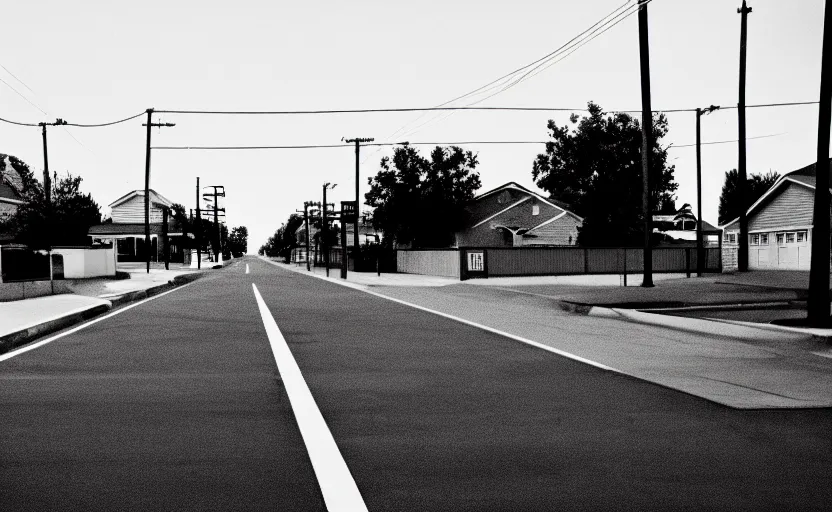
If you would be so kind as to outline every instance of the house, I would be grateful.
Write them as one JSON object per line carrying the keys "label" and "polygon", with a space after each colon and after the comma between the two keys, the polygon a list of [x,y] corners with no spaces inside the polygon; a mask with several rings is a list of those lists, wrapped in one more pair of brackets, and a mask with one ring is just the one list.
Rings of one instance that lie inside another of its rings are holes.
{"label": "house", "polygon": [[567,205],[529,190],[514,182],[510,182],[475,197],[467,207],[468,215],[467,226],[456,234],[456,247],[501,247],[571,245],[577,245],[578,228],[582,225],[583,219],[568,210]]}
{"label": "house", "polygon": [[[145,196],[144,190],[133,190],[110,204],[112,222],[93,226],[89,229],[88,234],[94,243],[115,243],[118,261],[144,261],[146,257],[145,244],[145,208],[144,204]],[[164,261],[163,246],[159,239],[164,235],[163,216],[163,207],[170,207],[172,202],[154,190],[150,189],[150,216],[151,260],[156,261]],[[182,227],[169,217],[167,230],[169,239],[170,262],[184,262],[185,258]]]}
{"label": "house", "polygon": [[[20,205],[24,204],[23,189],[23,180],[18,172],[14,168],[8,155],[2,160],[0,160],[0,223],[4,222],[14,215]],[[0,232],[0,242],[8,242],[14,237],[9,233],[4,233]]]}
{"label": "house", "polygon": [[[661,234],[671,239],[671,243],[680,243],[689,242],[694,245],[696,244],[697,222],[697,218],[691,213],[687,212],[683,214],[657,215],[652,215],[653,227],[653,232]],[[703,247],[718,247],[723,230],[702,219],[702,225]]]}
{"label": "house", "polygon": [[[816,171],[816,165],[812,164],[784,175],[767,190],[747,211],[749,246],[748,269],[809,270],[812,238],[813,213]],[[722,226],[723,236],[723,268],[728,271],[737,269],[739,226],[738,218]]]}

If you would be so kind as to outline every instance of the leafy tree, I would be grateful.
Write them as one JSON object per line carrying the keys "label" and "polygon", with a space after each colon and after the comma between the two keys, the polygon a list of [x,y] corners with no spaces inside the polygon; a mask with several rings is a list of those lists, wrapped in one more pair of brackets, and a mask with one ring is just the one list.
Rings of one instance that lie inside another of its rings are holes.
{"label": "leafy tree", "polygon": [[765,174],[752,174],[746,178],[746,203],[745,208],[741,207],[737,188],[739,181],[739,175],[737,169],[733,169],[725,173],[725,179],[719,201],[718,218],[719,225],[722,225],[737,218],[743,209],[747,210],[755,202],[781,177],[777,172],[771,170]]}
{"label": "leafy tree", "polygon": [[70,245],[87,245],[88,231],[91,226],[99,223],[101,218],[99,205],[94,201],[90,194],[84,194],[80,192],[81,177],[75,177],[70,174],[60,179],[56,173],[52,181],[51,205],[46,199],[41,183],[27,184],[25,196],[26,203],[20,206],[9,221],[9,226],[14,234],[16,241],[27,244],[31,249],[46,249],[51,246]]}
{"label": "leafy tree", "polygon": [[259,254],[271,257],[284,257],[288,261],[291,255],[291,250],[299,246],[295,237],[295,232],[303,223],[303,217],[293,212],[284,224],[280,226],[272,237],[262,246],[258,250]]}
{"label": "leafy tree", "polygon": [[[552,140],[546,143],[546,152],[537,156],[533,164],[532,175],[537,185],[556,199],[569,204],[574,212],[584,218],[583,226],[579,229],[578,244],[590,246],[640,245],[643,241],[642,171],[641,154],[642,135],[639,121],[625,113],[606,114],[598,104],[589,102],[587,116],[572,115],[570,121],[573,126],[557,126],[552,119],[546,124]],[[659,142],[668,132],[667,119],[662,113],[652,119],[653,146],[650,174],[651,184],[650,211],[657,213],[675,213],[675,192],[679,185],[674,182],[675,167],[667,164],[667,148],[662,148]]]}
{"label": "leafy tree", "polygon": [[240,257],[247,253],[247,244],[248,232],[246,226],[240,226],[232,229],[230,234],[227,239],[228,250],[233,257]]}
{"label": "leafy tree", "polygon": [[380,163],[381,168],[376,176],[368,180],[372,189],[365,195],[366,204],[375,208],[372,226],[383,231],[385,246],[410,245],[414,247],[447,247],[454,242],[454,233],[463,227],[466,220],[465,206],[472,198],[481,185],[479,175],[475,170],[478,164],[477,155],[457,147],[435,147],[428,159],[421,156],[414,147],[397,147],[392,158],[384,157]]}

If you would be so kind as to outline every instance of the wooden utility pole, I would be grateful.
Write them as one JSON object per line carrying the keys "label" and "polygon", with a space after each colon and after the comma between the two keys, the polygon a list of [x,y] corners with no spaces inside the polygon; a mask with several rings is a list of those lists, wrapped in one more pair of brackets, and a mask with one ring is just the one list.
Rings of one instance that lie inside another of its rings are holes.
{"label": "wooden utility pole", "polygon": [[[215,263],[219,261],[220,256],[222,252],[222,231],[218,219],[220,210],[225,214],[225,208],[218,208],[218,197],[225,197],[224,186],[211,185],[204,188],[212,188],[213,192],[203,194],[204,197],[213,196],[213,213],[216,230],[216,244],[212,244],[214,247],[214,259]],[[222,188],[222,192],[217,191]]]}
{"label": "wooden utility pole", "polygon": [[652,268],[651,227],[652,214],[650,200],[650,186],[649,179],[651,163],[652,143],[652,114],[650,80],[648,24],[647,0],[639,0],[639,38],[642,108],[642,165],[644,233],[643,276],[642,287],[653,287]]}
{"label": "wooden utility pole", "polygon": [[737,194],[740,206],[739,226],[740,224],[738,256],[738,271],[748,271],[748,242],[747,205],[746,201],[747,193],[746,144],[745,90],[746,86],[746,51],[747,29],[747,15],[752,11],[743,0],[742,6],[737,11],[741,16],[740,66],[739,75],[738,132],[738,175]]}
{"label": "wooden utility pole", "polygon": [[200,179],[198,176],[196,179],[196,222],[194,232],[197,248],[197,268],[201,270],[201,230],[202,226],[201,219],[200,186]]}
{"label": "wooden utility pole", "polygon": [[327,231],[327,218],[326,209],[327,203],[326,196],[327,190],[330,184],[326,182],[323,186],[323,199],[321,211],[321,241],[320,245],[323,250],[323,255],[327,277],[329,277],[329,253],[326,241]]}
{"label": "wooden utility pole", "polygon": [[39,123],[42,128],[43,150],[44,160],[43,183],[46,202],[47,204],[51,205],[51,181],[48,166],[47,136],[47,128],[46,130],[47,123]]}
{"label": "wooden utility pole", "polygon": [[697,246],[697,277],[702,277],[705,267],[705,258],[702,229],[703,216],[702,203],[701,168],[701,116],[712,112],[720,108],[718,106],[712,105],[706,109],[696,108],[696,145],[697,179],[697,232],[696,236]]}
{"label": "wooden utility pole", "polygon": [[176,125],[172,123],[152,123],[152,115],[155,110],[151,108],[146,110],[147,116],[147,123],[142,125],[147,127],[146,136],[146,158],[145,181],[145,199],[144,203],[145,209],[145,241],[146,263],[146,270],[148,274],[150,270],[151,253],[150,236],[150,175],[151,169],[150,165],[151,159],[151,129],[153,126],[160,127],[172,127]]}
{"label": "wooden utility pole", "polygon": [[832,9],[827,1],[825,6],[819,107],[816,176],[816,182],[813,215],[809,293],[807,305],[807,319],[810,325],[816,327],[828,327],[830,316],[829,278],[830,274],[830,194],[829,190],[830,174],[829,152],[830,128],[832,121]]}
{"label": "wooden utility pole", "polygon": [[[355,200],[356,216],[354,222],[354,234],[353,238],[354,246],[354,252],[356,263],[356,270],[358,264],[359,238],[358,209],[360,204],[359,197],[360,169],[359,157],[360,153],[360,143],[365,142],[373,142],[375,138],[355,138],[353,139],[348,139],[344,142],[355,144]],[[344,240],[342,243],[347,244]]]}

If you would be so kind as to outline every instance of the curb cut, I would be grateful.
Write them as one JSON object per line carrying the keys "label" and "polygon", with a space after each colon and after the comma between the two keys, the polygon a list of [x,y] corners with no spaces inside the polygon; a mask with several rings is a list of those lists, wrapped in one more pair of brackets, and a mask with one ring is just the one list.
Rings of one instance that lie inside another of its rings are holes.
{"label": "curb cut", "polygon": [[195,281],[204,275],[203,273],[191,273],[175,277],[167,283],[143,290],[136,291],[106,299],[111,304],[103,304],[90,307],[82,311],[77,312],[11,333],[0,336],[0,355],[9,352],[38,338],[55,332],[90,319],[107,312],[119,306],[148,298],[173,288]]}

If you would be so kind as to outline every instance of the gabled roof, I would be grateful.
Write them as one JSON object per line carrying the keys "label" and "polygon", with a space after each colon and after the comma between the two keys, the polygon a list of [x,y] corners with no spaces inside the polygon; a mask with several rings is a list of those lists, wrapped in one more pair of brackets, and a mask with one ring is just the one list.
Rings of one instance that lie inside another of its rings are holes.
{"label": "gabled roof", "polygon": [[[115,207],[137,196],[144,197],[144,189],[140,190],[135,190],[130,192],[119,198],[109,205],[110,208]],[[154,190],[149,188],[151,201],[165,204],[167,206],[171,206],[173,203],[169,200]]]}
{"label": "gabled roof", "polygon": [[3,196],[12,199],[21,199],[23,190],[23,179],[13,165],[8,155],[6,155],[5,159],[0,162],[0,185],[2,185],[5,190]]}
{"label": "gabled roof", "polygon": [[473,201],[478,201],[501,191],[509,189],[518,190],[536,198],[541,201],[563,211],[581,221],[584,219],[570,211],[568,205],[560,201],[550,198],[545,197],[514,182],[509,182],[496,188],[483,193],[473,198]]}
{"label": "gabled roof", "polygon": [[[816,188],[816,162],[786,174],[782,176],[753,204],[749,208],[746,213],[746,217],[750,216],[752,212],[760,208],[767,198],[782,187],[793,183],[813,190]],[[719,227],[720,229],[724,229],[738,221],[739,216]],[[831,171],[832,169],[832,158],[829,163]],[[832,187],[829,191],[832,192]]]}

